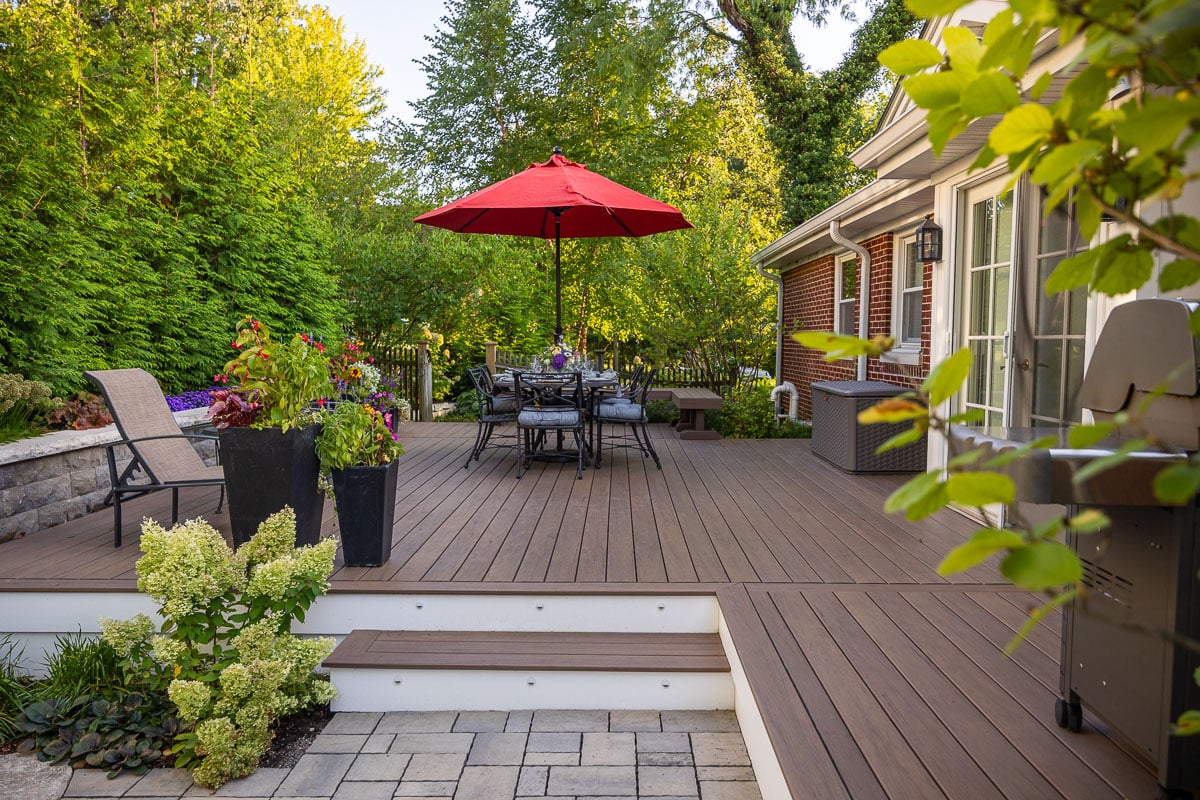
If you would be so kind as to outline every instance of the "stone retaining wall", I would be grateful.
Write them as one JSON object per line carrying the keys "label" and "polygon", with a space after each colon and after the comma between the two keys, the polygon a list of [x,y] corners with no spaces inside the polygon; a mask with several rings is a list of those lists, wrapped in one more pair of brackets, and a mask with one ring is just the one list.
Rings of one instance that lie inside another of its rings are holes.
{"label": "stone retaining wall", "polygon": [[[101,509],[110,485],[105,444],[121,440],[114,424],[104,428],[82,431],[61,431],[0,445],[0,543],[47,528]],[[184,433],[212,432],[204,419],[207,408],[174,413],[176,419]],[[215,463],[215,445],[208,441],[197,441],[192,443],[206,463]],[[118,470],[124,469],[129,457],[118,460]]]}

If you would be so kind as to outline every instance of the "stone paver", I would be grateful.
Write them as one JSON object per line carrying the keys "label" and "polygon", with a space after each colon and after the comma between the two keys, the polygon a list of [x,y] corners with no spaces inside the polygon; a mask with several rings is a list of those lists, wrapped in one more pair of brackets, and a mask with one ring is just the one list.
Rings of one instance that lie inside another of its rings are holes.
{"label": "stone paver", "polygon": [[305,754],[289,773],[275,793],[275,797],[321,796],[331,797],[353,763],[355,756],[351,754]]}
{"label": "stone paver", "polygon": [[378,754],[373,753],[358,755],[345,778],[349,781],[398,781],[402,778],[411,758],[409,754]]}
{"label": "stone paver", "polygon": [[588,766],[612,765],[625,766],[636,764],[635,735],[631,732],[604,733],[588,732],[583,734],[580,765]]}
{"label": "stone paver", "polygon": [[457,781],[461,775],[464,763],[465,753],[420,753],[412,756],[410,763],[403,777],[406,782],[430,782]]}
{"label": "stone paver", "polygon": [[453,726],[453,732],[491,733],[503,732],[509,717],[508,712],[498,711],[465,711],[460,712]]}
{"label": "stone paver", "polygon": [[531,730],[542,732],[578,732],[591,731],[604,732],[608,731],[608,711],[576,710],[539,710],[534,712],[533,721]]}
{"label": "stone paver", "polygon": [[527,735],[522,733],[477,733],[467,760],[467,765],[480,766],[522,765],[525,754]]}
{"label": "stone paver", "polygon": [[334,794],[331,800],[391,800],[399,782],[361,782],[343,781]]}
{"label": "stone paver", "polygon": [[455,800],[497,800],[497,798],[513,798],[520,768],[515,766],[468,766],[464,769],[455,794]]}
{"label": "stone paver", "polygon": [[613,732],[640,732],[661,731],[661,726],[660,712],[654,711],[628,710],[618,710],[610,712],[610,719],[609,730]]}
{"label": "stone paver", "polygon": [[736,732],[740,731],[736,716],[733,711],[662,711],[661,716],[663,731],[705,732]]}
{"label": "stone paver", "polygon": [[468,751],[474,738],[474,734],[466,733],[399,733],[388,750],[392,753],[464,753]]}
{"label": "stone paver", "polygon": [[521,769],[516,790],[516,797],[529,796],[544,796],[549,772],[549,766],[526,766]]}
{"label": "stone paver", "polygon": [[551,795],[600,796],[605,795],[632,795],[636,793],[636,771],[635,767],[587,766],[572,767],[566,766],[553,766],[550,770],[547,792]]}
{"label": "stone paver", "polygon": [[184,769],[164,769],[151,769],[126,793],[124,797],[137,798],[166,797],[178,797],[182,795],[192,787],[193,781],[189,772]]}
{"label": "stone paver", "polygon": [[31,800],[58,800],[67,788],[72,778],[72,770],[66,765],[53,766],[38,761],[33,755],[0,754],[0,786],[14,797],[27,798]]}
{"label": "stone paver", "polygon": [[712,800],[762,800],[736,719],[728,712],[567,711],[505,712],[409,712],[337,714],[331,720],[292,770],[263,768],[214,792],[194,785],[185,770],[153,769],[144,778],[128,774],[110,782],[102,771],[59,769],[54,792],[14,791],[6,769],[15,757],[0,757],[0,800],[13,796],[31,800],[98,800],[116,797],[143,800],[214,797],[242,800],[401,800],[408,798],[459,800]]}
{"label": "stone paver", "polygon": [[334,715],[322,731],[323,734],[369,734],[373,733],[377,725],[384,715],[376,712],[341,712]]}
{"label": "stone paver", "polygon": [[646,766],[638,768],[638,789],[640,794],[655,796],[693,796],[697,794],[698,788],[694,769],[690,767],[668,766]]}
{"label": "stone paver", "polygon": [[697,766],[745,766],[751,764],[740,732],[734,733],[695,733],[691,734],[693,752]]}
{"label": "stone paver", "polygon": [[375,729],[375,733],[433,733],[450,732],[457,717],[457,712],[390,712],[384,714]]}

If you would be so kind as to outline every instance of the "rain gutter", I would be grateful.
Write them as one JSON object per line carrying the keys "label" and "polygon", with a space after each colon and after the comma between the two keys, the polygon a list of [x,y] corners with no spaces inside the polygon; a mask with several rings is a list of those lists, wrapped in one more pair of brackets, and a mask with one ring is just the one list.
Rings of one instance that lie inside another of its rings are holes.
{"label": "rain gutter", "polygon": [[[862,260],[862,274],[859,283],[859,325],[858,336],[862,339],[868,339],[869,301],[869,289],[871,260],[869,252],[865,248],[846,238],[840,232],[840,221],[835,219],[830,222],[829,234],[833,242],[847,248],[859,256]],[[867,377],[867,355],[858,356],[856,380],[865,381]]]}
{"label": "rain gutter", "polygon": [[755,266],[759,275],[766,279],[773,281],[777,286],[776,341],[775,368],[773,373],[777,387],[781,381],[783,330],[783,318],[784,292],[782,276],[765,271],[761,262],[756,262]]}

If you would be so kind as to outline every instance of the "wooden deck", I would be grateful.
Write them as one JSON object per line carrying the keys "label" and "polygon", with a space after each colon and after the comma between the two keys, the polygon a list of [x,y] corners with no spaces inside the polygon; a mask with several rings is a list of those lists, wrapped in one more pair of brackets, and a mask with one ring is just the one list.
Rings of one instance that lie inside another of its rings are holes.
{"label": "wooden deck", "polygon": [[[1021,623],[1028,597],[998,581],[993,564],[945,579],[933,571],[943,554],[975,527],[955,513],[943,512],[917,525],[882,513],[883,500],[902,477],[845,475],[813,456],[806,440],[679,441],[664,425],[652,431],[663,469],[627,450],[605,455],[604,467],[576,480],[574,467],[538,463],[518,481],[512,451],[490,450],[464,470],[475,427],[468,424],[416,423],[405,426],[392,557],[382,568],[336,568],[332,592],[715,593],[794,798],[1149,798],[1155,795],[1155,775],[1086,717],[1084,733],[1071,734],[1056,728],[1052,711],[1058,683],[1058,621],[1045,622],[1011,659],[1001,649]],[[0,590],[128,590],[134,586],[137,534],[127,531],[125,547],[111,547],[111,514],[105,511],[0,546]],[[204,516],[227,533],[227,514],[213,515],[216,493],[198,490],[181,496],[182,516]],[[126,518],[169,516],[169,494],[160,493],[129,503]],[[325,530],[337,529],[327,507]]]}

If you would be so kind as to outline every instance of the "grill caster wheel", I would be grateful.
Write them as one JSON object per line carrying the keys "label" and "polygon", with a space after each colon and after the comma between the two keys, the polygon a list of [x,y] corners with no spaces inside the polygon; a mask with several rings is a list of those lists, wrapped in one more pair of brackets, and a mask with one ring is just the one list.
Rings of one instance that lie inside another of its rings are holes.
{"label": "grill caster wheel", "polygon": [[1059,697],[1055,702],[1055,720],[1059,727],[1064,728],[1075,733],[1080,732],[1082,727],[1082,709],[1079,703],[1071,703]]}

